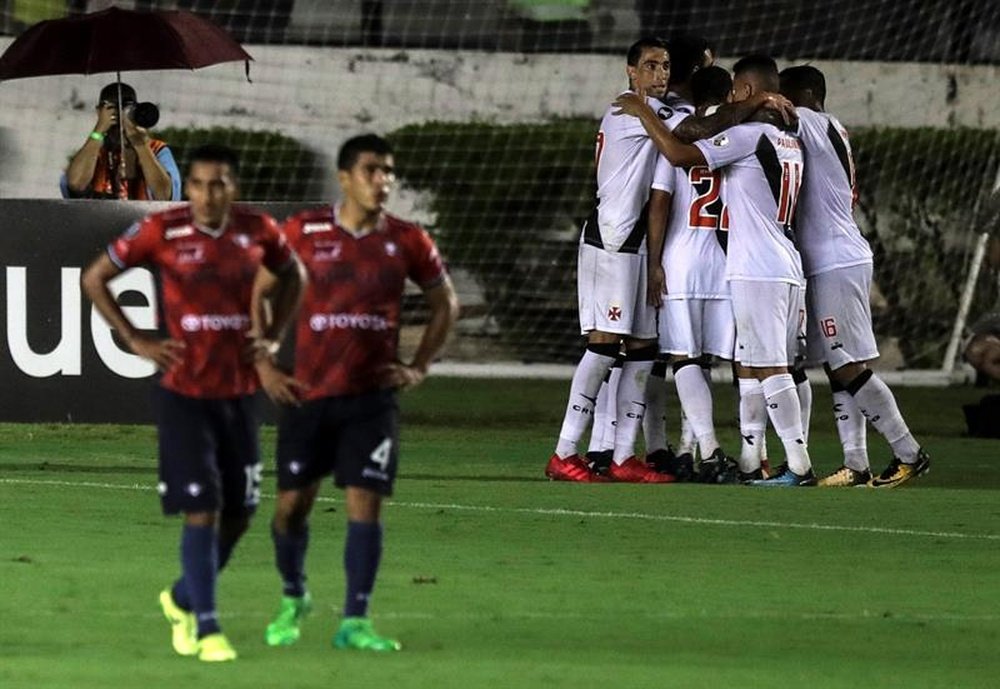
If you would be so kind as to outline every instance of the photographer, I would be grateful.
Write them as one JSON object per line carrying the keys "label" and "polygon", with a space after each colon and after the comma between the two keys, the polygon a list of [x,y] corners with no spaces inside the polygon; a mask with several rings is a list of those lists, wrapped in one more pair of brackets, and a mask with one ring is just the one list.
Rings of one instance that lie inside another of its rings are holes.
{"label": "photographer", "polygon": [[[158,111],[153,104],[137,103],[136,91],[127,84],[112,83],[101,90],[97,107],[97,122],[83,147],[74,155],[60,181],[60,186],[63,198],[87,198],[153,200],[181,200],[180,174],[172,154],[165,142],[150,137],[148,130],[158,119]],[[119,125],[119,86],[122,106],[125,116]],[[125,137],[124,158],[120,135],[123,128]]]}

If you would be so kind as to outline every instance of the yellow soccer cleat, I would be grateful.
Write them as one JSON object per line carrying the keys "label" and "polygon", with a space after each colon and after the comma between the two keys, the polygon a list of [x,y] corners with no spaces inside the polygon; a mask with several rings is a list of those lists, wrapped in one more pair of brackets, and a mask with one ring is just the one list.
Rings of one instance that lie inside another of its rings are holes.
{"label": "yellow soccer cleat", "polygon": [[176,653],[182,656],[192,656],[198,654],[197,623],[193,613],[182,609],[176,604],[172,597],[171,591],[168,587],[159,594],[159,602],[165,617],[171,625],[172,635],[172,645]]}
{"label": "yellow soccer cleat", "polygon": [[819,480],[817,485],[821,487],[851,487],[866,486],[872,478],[870,470],[859,471],[844,465],[832,473]]}
{"label": "yellow soccer cleat", "polygon": [[921,448],[914,463],[905,463],[894,457],[889,466],[879,475],[872,478],[867,485],[874,488],[893,488],[913,478],[924,475],[929,471],[930,459],[927,453]]}
{"label": "yellow soccer cleat", "polygon": [[220,632],[207,635],[198,641],[198,660],[205,662],[221,662],[232,661],[237,658],[237,653],[228,640],[225,635]]}

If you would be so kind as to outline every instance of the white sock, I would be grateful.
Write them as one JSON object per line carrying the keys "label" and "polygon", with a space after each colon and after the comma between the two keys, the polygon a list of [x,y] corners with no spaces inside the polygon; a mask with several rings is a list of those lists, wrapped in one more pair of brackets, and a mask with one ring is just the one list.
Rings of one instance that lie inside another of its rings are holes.
{"label": "white sock", "polygon": [[802,475],[810,472],[811,464],[803,434],[801,412],[796,386],[791,374],[784,373],[770,376],[761,382],[767,406],[767,412],[771,422],[784,447],[789,469],[795,474]]}
{"label": "white sock", "polygon": [[593,423],[591,429],[591,433],[588,448],[588,453],[593,452],[600,452],[603,448],[603,442],[607,418],[607,406],[606,401],[608,394],[608,383],[606,379],[601,384],[594,407]]}
{"label": "white sock", "polygon": [[[889,388],[876,374],[872,373],[852,394],[861,412],[880,434],[884,436],[889,443],[895,456],[905,463],[914,463],[921,448],[910,432],[899,410],[895,398]],[[871,369],[860,375],[865,376]]]}
{"label": "white sock", "polygon": [[627,459],[635,454],[635,446],[646,409],[645,397],[648,378],[653,364],[652,360],[627,360],[623,363],[617,398],[617,422],[615,433],[613,459],[616,464],[621,464]]}
{"label": "white sock", "polygon": [[844,455],[844,465],[854,470],[863,472],[870,469],[866,440],[866,420],[858,407],[856,402],[851,394],[843,390],[833,391],[833,409],[837,429]]}
{"label": "white sock", "polygon": [[659,450],[665,450],[668,446],[666,430],[666,416],[668,389],[665,377],[654,373],[648,376],[646,391],[646,407],[642,425],[643,435],[647,454]]}
{"label": "white sock", "polygon": [[600,451],[613,451],[617,422],[617,396],[621,377],[623,360],[620,356],[611,368],[606,386],[607,390],[602,403],[604,421]]}
{"label": "white sock", "polygon": [[688,421],[697,440],[702,459],[709,456],[719,447],[716,437],[714,426],[712,392],[699,365],[685,365],[675,371],[674,378],[677,391],[685,417]]}
{"label": "white sock", "polygon": [[739,459],[740,471],[744,473],[751,473],[760,468],[765,451],[764,446],[767,418],[767,409],[761,384],[758,380],[751,378],[738,378],[740,398],[739,409],[739,422],[742,439]]}
{"label": "white sock", "polygon": [[808,444],[813,397],[812,387],[807,379],[796,384],[796,390],[799,401],[801,422],[803,431],[803,437]]}
{"label": "white sock", "polygon": [[681,413],[681,430],[679,442],[677,450],[677,455],[689,454],[694,455],[697,448],[696,445],[697,441],[692,424],[684,412],[682,406]]}
{"label": "white sock", "polygon": [[560,458],[565,458],[577,453],[577,444],[591,421],[597,397],[603,378],[614,361],[614,357],[605,356],[586,350],[574,373],[569,397],[555,452]]}

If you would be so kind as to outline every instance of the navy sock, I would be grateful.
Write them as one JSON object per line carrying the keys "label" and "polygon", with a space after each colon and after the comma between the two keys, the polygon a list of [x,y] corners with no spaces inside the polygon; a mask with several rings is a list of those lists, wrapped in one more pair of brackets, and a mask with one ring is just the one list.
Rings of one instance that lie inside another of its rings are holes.
{"label": "navy sock", "polygon": [[215,586],[218,567],[218,552],[217,533],[214,526],[195,526],[184,524],[181,540],[181,556],[184,585],[197,620],[199,638],[221,631],[216,617]]}
{"label": "navy sock", "polygon": [[344,611],[344,616],[366,616],[369,599],[374,586],[382,550],[382,529],[379,523],[349,521],[344,553],[344,564],[346,575],[346,593]]}
{"label": "navy sock", "polygon": [[299,531],[288,530],[284,535],[278,531],[272,522],[271,532],[275,553],[275,563],[283,581],[283,594],[287,596],[302,597],[306,591],[305,583],[306,579],[304,565],[309,539],[309,528],[307,524],[303,525]]}
{"label": "navy sock", "polygon": [[187,588],[183,574],[175,582],[171,589],[171,593],[173,600],[178,607],[185,611],[191,611],[192,607],[190,597],[187,592]]}
{"label": "navy sock", "polygon": [[[171,595],[176,605],[183,610],[188,611],[192,610],[192,604],[183,575],[176,580],[171,589]],[[239,539],[239,535],[234,539],[223,539],[220,534],[218,538],[218,559],[217,570],[220,572],[226,566]]]}

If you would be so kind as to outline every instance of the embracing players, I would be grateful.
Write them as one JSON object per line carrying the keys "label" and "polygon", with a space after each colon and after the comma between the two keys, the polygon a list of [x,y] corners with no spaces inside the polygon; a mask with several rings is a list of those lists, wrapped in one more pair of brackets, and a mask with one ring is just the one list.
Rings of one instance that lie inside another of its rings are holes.
{"label": "embracing players", "polygon": [[[809,361],[823,363],[833,391],[834,412],[844,453],[844,465],[820,481],[821,486],[852,486],[893,487],[928,471],[930,460],[910,432],[887,385],[866,364],[879,356],[872,327],[869,294],[873,271],[872,252],[853,218],[855,170],[847,132],[834,116],[823,111],[827,87],[822,72],[811,65],[786,68],[780,75],[782,93],[797,106],[801,135],[808,161],[797,212],[797,235],[808,285],[808,327]],[[865,427],[866,418],[886,438],[893,452],[893,460],[879,476],[872,476],[867,453]]]}

